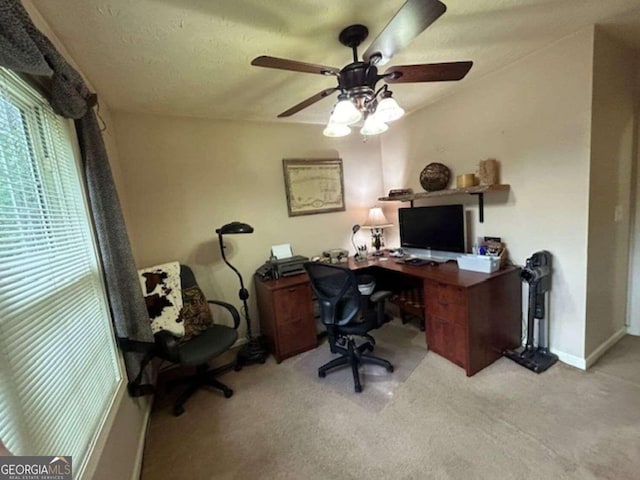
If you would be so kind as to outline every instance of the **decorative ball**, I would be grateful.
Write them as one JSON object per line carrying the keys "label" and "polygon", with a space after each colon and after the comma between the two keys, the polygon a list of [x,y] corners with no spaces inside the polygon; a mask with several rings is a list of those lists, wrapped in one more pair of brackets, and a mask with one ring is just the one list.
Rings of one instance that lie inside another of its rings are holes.
{"label": "decorative ball", "polygon": [[450,180],[450,170],[444,165],[440,163],[429,163],[422,171],[420,175],[420,182],[425,191],[436,191],[445,189],[448,185]]}

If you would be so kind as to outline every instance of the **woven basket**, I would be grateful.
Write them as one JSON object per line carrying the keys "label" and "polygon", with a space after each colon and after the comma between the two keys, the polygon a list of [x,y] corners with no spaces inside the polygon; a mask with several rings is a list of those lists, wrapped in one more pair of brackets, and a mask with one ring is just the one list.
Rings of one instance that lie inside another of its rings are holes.
{"label": "woven basket", "polygon": [[420,182],[425,191],[436,191],[445,189],[448,185],[450,180],[450,170],[444,165],[440,163],[429,163],[422,171],[420,175]]}

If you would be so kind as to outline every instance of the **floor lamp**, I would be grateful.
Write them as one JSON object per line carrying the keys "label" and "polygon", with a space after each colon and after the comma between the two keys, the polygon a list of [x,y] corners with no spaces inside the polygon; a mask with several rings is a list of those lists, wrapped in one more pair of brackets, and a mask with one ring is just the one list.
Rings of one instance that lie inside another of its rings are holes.
{"label": "floor lamp", "polygon": [[249,297],[249,293],[244,285],[243,278],[239,271],[227,260],[225,253],[223,239],[223,235],[236,234],[251,234],[255,230],[251,226],[245,223],[234,221],[215,230],[218,236],[221,255],[223,260],[238,276],[240,283],[239,297],[243,304],[243,313],[247,326],[247,335],[248,343],[242,346],[237,356],[236,365],[236,370],[241,369],[245,365],[253,363],[265,363],[267,354],[259,338],[252,335],[251,323],[247,301]]}

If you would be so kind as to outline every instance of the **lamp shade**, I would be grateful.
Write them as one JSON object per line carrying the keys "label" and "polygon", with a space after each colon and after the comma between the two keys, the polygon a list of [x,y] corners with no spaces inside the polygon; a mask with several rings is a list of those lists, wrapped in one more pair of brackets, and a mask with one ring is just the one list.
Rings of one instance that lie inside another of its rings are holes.
{"label": "lamp shade", "polygon": [[347,125],[334,123],[330,123],[326,127],[323,132],[324,135],[328,137],[342,137],[347,135],[352,131]]}
{"label": "lamp shade", "polygon": [[351,100],[342,97],[335,106],[333,112],[330,117],[330,123],[346,125],[350,125],[357,122],[362,118],[362,114],[356,107]]}
{"label": "lamp shade", "polygon": [[254,228],[245,223],[235,221],[225,225],[220,228],[216,229],[216,233],[225,235],[228,234],[249,234],[254,232]]}
{"label": "lamp shade", "polygon": [[381,208],[379,207],[374,207],[369,210],[368,219],[362,224],[362,228],[371,229],[376,229],[390,227],[392,226],[392,223],[387,220]]}
{"label": "lamp shade", "polygon": [[383,98],[378,105],[375,114],[377,118],[381,121],[386,123],[394,121],[398,119],[403,116],[405,112],[390,95]]}
{"label": "lamp shade", "polygon": [[363,126],[360,130],[360,134],[367,136],[372,135],[376,135],[384,132],[389,128],[386,124],[377,118],[376,114],[368,115]]}

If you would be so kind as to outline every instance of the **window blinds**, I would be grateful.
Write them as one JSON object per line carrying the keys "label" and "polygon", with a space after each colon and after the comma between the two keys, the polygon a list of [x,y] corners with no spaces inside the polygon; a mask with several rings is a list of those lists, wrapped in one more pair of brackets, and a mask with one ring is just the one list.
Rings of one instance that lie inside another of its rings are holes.
{"label": "window blinds", "polygon": [[0,438],[15,455],[72,455],[75,473],[80,471],[111,406],[121,378],[106,302],[72,142],[72,127],[69,122],[55,115],[42,97],[17,76],[0,68]]}

